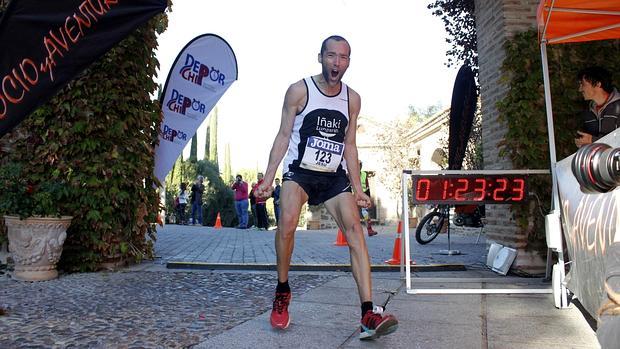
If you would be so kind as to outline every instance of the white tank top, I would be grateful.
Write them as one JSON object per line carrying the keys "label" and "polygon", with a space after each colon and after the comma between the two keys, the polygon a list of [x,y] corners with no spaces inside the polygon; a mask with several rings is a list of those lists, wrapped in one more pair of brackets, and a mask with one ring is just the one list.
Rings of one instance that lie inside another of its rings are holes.
{"label": "white tank top", "polygon": [[341,83],[341,91],[336,96],[328,96],[321,92],[313,78],[309,77],[303,80],[307,89],[307,102],[302,112],[296,115],[286,157],[283,162],[283,173],[292,172],[315,174],[333,175],[346,173],[346,163],[343,156],[344,152],[344,139],[349,121],[349,97],[347,84]]}

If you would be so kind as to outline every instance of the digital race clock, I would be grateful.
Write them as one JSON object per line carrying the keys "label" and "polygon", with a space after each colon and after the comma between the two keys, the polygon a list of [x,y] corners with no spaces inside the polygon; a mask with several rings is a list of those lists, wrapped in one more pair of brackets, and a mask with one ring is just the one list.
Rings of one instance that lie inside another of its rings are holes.
{"label": "digital race clock", "polygon": [[469,174],[461,174],[457,175],[413,175],[413,204],[506,204],[524,202],[527,197],[527,177],[523,175],[491,175]]}

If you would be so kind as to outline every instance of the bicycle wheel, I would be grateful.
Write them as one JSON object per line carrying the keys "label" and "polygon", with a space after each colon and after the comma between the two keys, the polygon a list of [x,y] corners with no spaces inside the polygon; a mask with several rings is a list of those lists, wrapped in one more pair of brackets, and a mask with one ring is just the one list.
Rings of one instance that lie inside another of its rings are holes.
{"label": "bicycle wheel", "polygon": [[443,226],[445,219],[443,215],[439,212],[431,212],[425,216],[417,227],[415,236],[418,243],[421,244],[426,244],[430,242],[435,239]]}

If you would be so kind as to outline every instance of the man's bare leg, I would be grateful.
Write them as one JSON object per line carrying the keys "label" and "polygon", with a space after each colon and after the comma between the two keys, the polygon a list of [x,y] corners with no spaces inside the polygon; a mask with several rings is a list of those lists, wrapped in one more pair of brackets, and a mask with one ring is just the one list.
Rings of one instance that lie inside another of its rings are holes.
{"label": "man's bare leg", "polygon": [[393,315],[387,314],[383,314],[383,311],[375,310],[372,303],[372,282],[370,268],[370,260],[356,203],[354,197],[351,193],[342,193],[337,196],[325,202],[326,208],[338,223],[339,227],[343,230],[349,246],[351,257],[351,265],[354,278],[357,284],[361,304],[362,314],[360,333],[360,340],[372,340],[391,333],[395,331],[398,327],[398,321]]}
{"label": "man's bare leg", "polygon": [[370,261],[357,206],[351,193],[340,193],[339,195],[325,202],[325,205],[328,211],[334,218],[346,237],[350,252],[351,264],[353,276],[357,284],[359,296],[362,303],[372,301],[372,285],[370,267]]}
{"label": "man's bare leg", "polygon": [[280,198],[281,202],[281,207],[280,218],[275,238],[275,243],[277,259],[278,284],[276,288],[275,296],[270,321],[273,328],[280,329],[286,329],[290,323],[290,317],[288,311],[288,307],[291,300],[291,292],[288,282],[288,275],[294,244],[294,236],[299,218],[301,208],[308,199],[308,197],[301,187],[296,183],[292,181],[285,181],[282,185]]}
{"label": "man's bare leg", "polygon": [[285,181],[282,185],[280,198],[281,204],[280,220],[278,226],[275,237],[275,244],[277,259],[277,266],[278,280],[281,282],[287,281],[290,263],[294,247],[294,236],[297,226],[301,209],[308,199],[307,195],[301,187],[296,183],[292,181]]}

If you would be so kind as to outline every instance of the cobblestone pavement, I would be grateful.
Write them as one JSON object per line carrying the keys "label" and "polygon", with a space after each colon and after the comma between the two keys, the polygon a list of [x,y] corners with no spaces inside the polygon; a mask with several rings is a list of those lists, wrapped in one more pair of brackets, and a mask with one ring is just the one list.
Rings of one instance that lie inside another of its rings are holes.
{"label": "cobblestone pavement", "polygon": [[[0,348],[169,348],[190,347],[209,338],[257,316],[270,308],[275,282],[275,273],[183,272],[150,271],[139,272],[88,273],[65,275],[53,281],[32,283],[15,281],[0,273],[0,305],[8,309],[8,314],[0,317]],[[296,286],[293,292],[301,294],[334,278],[329,275],[291,275],[291,284]]]}

